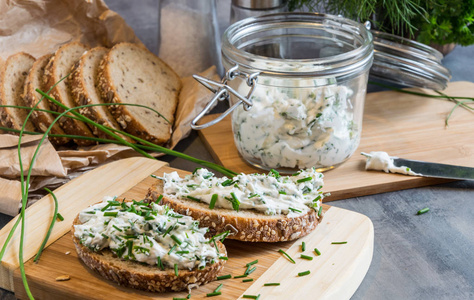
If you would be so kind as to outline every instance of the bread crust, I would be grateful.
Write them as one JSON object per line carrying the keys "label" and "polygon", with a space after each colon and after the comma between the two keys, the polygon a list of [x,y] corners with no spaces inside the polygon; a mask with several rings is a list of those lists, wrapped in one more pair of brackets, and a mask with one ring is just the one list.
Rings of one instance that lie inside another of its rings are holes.
{"label": "bread crust", "polygon": [[[99,66],[97,87],[104,102],[113,103],[124,103],[128,102],[120,98],[117,92],[117,88],[114,84],[109,65],[114,62],[112,58],[112,52],[123,47],[133,47],[137,50],[143,51],[154,56],[149,50],[141,46],[129,43],[119,43],[112,48],[110,52],[106,55]],[[130,112],[125,105],[112,105],[107,107],[120,125],[128,133],[155,144],[161,145],[166,143],[170,138],[170,132],[166,133],[166,138],[158,137],[150,133],[148,129],[143,126]],[[168,105],[173,105],[172,109],[175,113],[177,107],[179,91],[181,88],[181,83],[179,77],[166,63],[162,62],[162,64],[168,68],[170,73],[179,81],[179,88],[175,99],[170,99]],[[169,120],[173,124],[174,122],[174,114]]]}
{"label": "bread crust", "polygon": [[[323,215],[318,217],[317,212],[311,210],[306,214],[297,217],[291,218],[284,215],[278,216],[269,216],[260,212],[247,210],[243,213],[236,212],[231,210],[220,208],[209,209],[208,204],[198,203],[194,201],[178,199],[164,196],[160,204],[167,205],[176,212],[181,214],[190,216],[200,222],[200,226],[209,228],[209,234],[213,235],[221,233],[227,230],[236,230],[233,235],[230,235],[226,238],[249,242],[275,242],[295,240],[308,234],[315,229],[322,219]],[[155,201],[161,193],[156,187],[150,187],[146,197],[149,201]]]}
{"label": "bread crust", "polygon": [[[96,47],[84,54],[78,62],[73,66],[71,74],[67,81],[72,98],[77,106],[87,105],[92,103],[90,94],[86,86],[84,71],[86,61],[88,57],[97,51],[106,51],[107,49],[103,47]],[[121,127],[116,123],[112,123],[103,116],[101,114],[96,107],[91,106],[80,109],[79,112],[93,121],[99,124],[121,130]],[[114,137],[110,136],[96,127],[92,128],[93,134],[101,138],[109,139]],[[133,140],[125,136],[118,134],[128,142],[133,143]]]}
{"label": "bread crust", "polygon": [[[37,60],[33,65],[25,81],[24,89],[22,97],[26,105],[33,108],[37,103],[39,99],[37,95],[40,95],[36,92],[36,88],[42,89],[42,86],[35,86],[34,82],[34,78],[36,71],[40,68],[42,68],[43,64],[51,58],[51,54],[47,54]],[[44,133],[51,124],[52,122],[51,120],[56,118],[47,112],[37,111],[33,111],[31,115],[31,120],[40,131]],[[63,145],[71,141],[69,138],[49,137],[49,140],[55,145]],[[64,135],[65,133],[57,122],[52,127],[50,131],[53,134]],[[48,100],[44,98],[37,108],[49,109]],[[38,78],[39,82],[42,82],[42,78]]]}
{"label": "bread crust", "polygon": [[[201,270],[198,269],[188,270],[179,269],[177,277],[173,269],[159,270],[157,266],[152,266],[144,265],[134,262],[126,261],[129,268],[120,267],[118,262],[124,263],[120,258],[114,257],[110,250],[95,252],[80,244],[79,239],[74,236],[75,229],[74,226],[80,224],[78,215],[73,223],[72,230],[72,237],[77,252],[84,264],[108,280],[116,282],[119,285],[136,289],[154,292],[181,291],[187,289],[189,285],[201,285],[215,280],[220,271],[224,268],[225,260],[220,259],[215,263]],[[219,252],[227,255],[226,249],[221,242],[217,242]]]}
{"label": "bread crust", "polygon": [[[63,74],[58,74],[59,70],[59,62],[57,62],[58,55],[62,55],[62,52],[69,47],[76,45],[80,45],[86,49],[89,47],[77,42],[73,42],[62,46],[56,52],[50,59],[45,69],[44,79],[45,81],[45,87],[47,90],[51,89],[50,96],[56,100],[66,105],[64,100],[62,99],[59,85],[54,86]],[[68,134],[89,137],[95,137],[85,123],[68,117],[61,117],[58,122],[63,130]],[[74,141],[81,146],[88,146],[96,144],[96,142],[89,140],[83,140],[75,139]],[[50,101],[50,107],[57,112],[64,112],[64,110]],[[70,112],[68,115],[72,115]]]}

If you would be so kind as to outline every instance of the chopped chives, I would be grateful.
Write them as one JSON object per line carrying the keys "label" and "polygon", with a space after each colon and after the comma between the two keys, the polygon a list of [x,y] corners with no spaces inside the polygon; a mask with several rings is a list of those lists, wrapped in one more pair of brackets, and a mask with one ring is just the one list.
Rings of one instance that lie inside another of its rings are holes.
{"label": "chopped chives", "polygon": [[301,254],[300,257],[307,260],[313,260],[313,257]]}
{"label": "chopped chives", "polygon": [[229,193],[231,194],[233,201],[232,200],[232,205],[234,210],[239,211],[240,202],[236,196],[234,192]]}
{"label": "chopped chives", "polygon": [[112,217],[116,217],[118,213],[117,211],[113,212],[104,212],[104,216],[106,217],[108,216]]}
{"label": "chopped chives", "polygon": [[185,250],[183,251],[176,251],[176,254],[189,254],[189,251]]}
{"label": "chopped chives", "polygon": [[228,186],[233,184],[234,182],[233,183],[232,179],[228,179],[224,181],[224,183],[223,181],[221,185],[224,186]]}
{"label": "chopped chives", "polygon": [[114,228],[118,231],[122,232],[122,229],[118,228],[116,225],[112,225],[113,227]]}
{"label": "chopped chives", "polygon": [[343,241],[341,242],[333,242],[330,244],[347,244],[347,241]]}
{"label": "chopped chives", "polygon": [[248,199],[258,196],[260,195],[256,193],[253,194],[249,195]]}
{"label": "chopped chives", "polygon": [[218,195],[217,194],[213,194],[209,205],[209,209],[213,209],[215,205],[218,198]]}
{"label": "chopped chives", "polygon": [[321,207],[323,206],[320,206],[318,212],[318,217],[321,216],[323,208]]}
{"label": "chopped chives", "polygon": [[285,256],[290,262],[294,264],[296,263],[286,252],[281,249],[277,251],[279,252]]}
{"label": "chopped chives", "polygon": [[306,249],[306,245],[304,241],[303,240],[301,247],[302,252],[304,252]]}
{"label": "chopped chives", "polygon": [[64,217],[59,213],[58,214],[57,212],[56,217],[59,221],[64,221]]}
{"label": "chopped chives", "polygon": [[247,271],[246,274],[249,275],[255,271],[256,269],[256,267],[253,267],[253,268]]}
{"label": "chopped chives", "polygon": [[227,262],[228,258],[229,257],[222,256],[220,257],[219,258],[219,259],[226,260]]}
{"label": "chopped chives", "polygon": [[298,273],[298,275],[299,277],[309,275],[310,273],[309,269],[308,271],[306,271]]}
{"label": "chopped chives", "polygon": [[174,226],[170,225],[163,235],[164,238],[173,228],[173,227]]}
{"label": "chopped chives", "polygon": [[258,299],[259,297],[259,295],[255,296],[256,295],[243,295],[242,298],[253,299]]}
{"label": "chopped chives", "polygon": [[189,298],[183,298],[173,297],[173,300],[185,300]]}
{"label": "chopped chives", "polygon": [[243,275],[234,276],[234,278],[243,278],[247,277],[247,274],[243,274]]}
{"label": "chopped chives", "polygon": [[182,242],[177,236],[173,235],[171,235],[171,238],[179,245],[183,244],[182,243]]}
{"label": "chopped chives", "polygon": [[310,181],[312,180],[312,177],[307,177],[305,178],[299,179],[298,178],[297,183],[300,183]]}
{"label": "chopped chives", "polygon": [[94,214],[97,212],[93,211],[89,211],[85,213],[89,214]]}
{"label": "chopped chives", "polygon": [[228,275],[219,276],[218,275],[217,280],[221,280],[228,279],[232,278],[232,275],[230,274],[226,274]]}
{"label": "chopped chives", "polygon": [[246,264],[246,267],[249,267],[250,266],[258,263],[258,259],[255,260],[251,262]]}
{"label": "chopped chives", "polygon": [[177,245],[176,244],[169,250],[168,255],[169,255],[176,249]]}
{"label": "chopped chives", "polygon": [[161,258],[159,255],[157,258],[157,266],[162,270],[164,270],[164,266],[161,260]]}
{"label": "chopped chives", "polygon": [[162,200],[163,196],[164,195],[160,195],[155,202],[156,203],[158,203]]}
{"label": "chopped chives", "polygon": [[321,252],[316,248],[314,248],[314,252],[319,256],[321,255]]}
{"label": "chopped chives", "polygon": [[418,211],[417,214],[418,215],[424,214],[425,213],[429,211],[429,208],[427,207],[425,208],[424,208]]}
{"label": "chopped chives", "polygon": [[254,280],[253,278],[248,278],[250,279],[243,279],[242,282],[250,282]]}
{"label": "chopped chives", "polygon": [[221,284],[213,291],[215,292],[219,292],[219,291],[223,286],[223,284]]}
{"label": "chopped chives", "polygon": [[146,221],[154,220],[154,217],[152,216],[148,216],[143,219]]}
{"label": "chopped chives", "polygon": [[270,170],[270,171],[274,176],[275,178],[279,178],[280,176],[279,172],[273,169]]}
{"label": "chopped chives", "polygon": [[280,190],[279,193],[280,194],[286,195],[287,194],[284,190]]}
{"label": "chopped chives", "polygon": [[100,210],[104,212],[105,211],[111,206],[111,203],[110,202]]}
{"label": "chopped chives", "polygon": [[109,239],[109,236],[105,235],[107,234],[102,233],[101,234],[104,238]]}
{"label": "chopped chives", "polygon": [[174,272],[177,277],[178,275],[178,264],[174,264]]}
{"label": "chopped chives", "polygon": [[190,299],[191,298],[191,294],[188,294],[186,298],[186,299]]}
{"label": "chopped chives", "polygon": [[190,199],[197,202],[201,202],[201,200],[195,197],[187,195],[186,198]]}
{"label": "chopped chives", "polygon": [[206,294],[207,297],[210,297],[217,296],[221,295],[221,292],[214,292]]}
{"label": "chopped chives", "polygon": [[280,283],[265,283],[264,286],[280,286]]}
{"label": "chopped chives", "polygon": [[287,208],[293,212],[296,212],[301,213],[302,211],[291,207]]}

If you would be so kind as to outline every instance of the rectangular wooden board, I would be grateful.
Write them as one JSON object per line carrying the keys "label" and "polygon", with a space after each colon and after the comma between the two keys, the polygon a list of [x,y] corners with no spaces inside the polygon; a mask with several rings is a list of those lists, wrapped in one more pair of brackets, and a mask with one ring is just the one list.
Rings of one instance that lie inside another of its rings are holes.
{"label": "rectangular wooden board", "polygon": [[[385,173],[377,171],[365,171],[365,158],[359,152],[384,151],[394,156],[410,159],[474,167],[474,131],[471,126],[474,122],[474,113],[461,108],[456,109],[450,118],[449,127],[445,127],[445,120],[454,106],[453,102],[400,93],[393,91],[380,92],[367,94],[365,106],[361,141],[358,148],[350,159],[338,167],[324,173],[324,191],[332,194],[324,200],[328,201],[417,187],[446,182],[447,180]],[[231,119],[228,117],[219,123],[198,132],[216,161],[228,168],[237,172],[252,173],[261,171],[245,162],[240,156],[235,146],[231,126]],[[474,92],[474,83],[468,82],[452,82],[443,93],[453,96],[471,96]],[[202,120],[205,122],[214,119],[216,115],[211,115]],[[421,92],[432,93],[426,90]]]}
{"label": "rectangular wooden board", "polygon": [[[368,270],[372,258],[374,233],[372,223],[366,216],[346,210],[324,205],[324,218],[315,231],[295,242],[273,243],[245,243],[229,240],[225,241],[229,259],[222,274],[240,275],[244,273],[246,263],[258,259],[257,269],[247,278],[254,278],[253,282],[242,283],[242,279],[231,279],[213,282],[192,291],[192,299],[206,299],[206,293],[212,292],[220,283],[224,284],[221,299],[238,299],[244,294],[252,293],[261,294],[263,299],[291,299],[296,285],[302,295],[319,294],[321,299],[349,299],[359,285]],[[66,229],[61,237],[46,248],[38,264],[29,259],[25,267],[30,288],[36,299],[110,299],[171,299],[175,297],[185,297],[188,292],[172,293],[149,293],[122,287],[104,279],[86,267],[77,256],[69,231]],[[110,164],[110,169],[122,176],[135,176],[129,185],[125,179],[120,184],[130,188],[119,196],[129,198],[142,199],[151,185],[156,184],[158,180],[148,176],[153,172],[143,172],[139,175],[126,168],[131,165],[124,160]],[[103,173],[91,173],[82,176],[81,185],[75,185],[73,180],[64,193],[73,194],[87,186],[94,198],[86,200],[93,203],[100,201],[102,196],[115,195],[109,190],[94,184]],[[16,296],[21,299],[27,299],[21,278],[19,269],[15,269],[12,279]],[[306,241],[307,249],[304,254],[314,257],[313,262],[298,258],[301,253],[301,241]],[[284,249],[296,260],[296,264],[292,264],[278,253],[278,249]],[[175,170],[165,166],[158,166],[154,174],[158,175]],[[279,281],[282,286],[270,287],[263,287],[263,283]],[[310,269],[311,275],[299,278],[296,273]],[[57,276],[68,275],[72,278],[68,281],[56,281]],[[348,241],[343,245],[332,245],[332,241]],[[312,250],[316,247],[323,253],[317,257]],[[73,219],[69,218],[64,221],[70,228]],[[142,164],[146,165],[149,160],[140,158]],[[48,218],[38,215],[36,221]],[[36,240],[41,241],[43,235],[38,234]],[[67,199],[62,199],[61,203],[67,203]],[[181,175],[187,172],[177,170]],[[140,179],[137,185],[137,175]]]}

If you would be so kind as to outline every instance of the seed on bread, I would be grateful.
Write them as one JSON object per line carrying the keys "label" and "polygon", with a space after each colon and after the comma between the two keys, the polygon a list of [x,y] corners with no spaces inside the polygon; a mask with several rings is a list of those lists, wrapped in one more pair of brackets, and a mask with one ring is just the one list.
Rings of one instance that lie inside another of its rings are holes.
{"label": "seed on bread", "polygon": [[103,59],[99,68],[97,86],[103,101],[111,103],[122,103],[141,104],[153,108],[164,116],[169,122],[158,116],[153,112],[145,108],[120,105],[107,106],[112,114],[126,132],[156,144],[164,144],[170,139],[174,115],[177,105],[179,93],[182,85],[179,76],[167,65],[152,53],[145,48],[134,44],[126,43],[121,43],[114,46]]}
{"label": "seed on bread", "polygon": [[[29,71],[35,62],[35,58],[27,53],[21,52],[9,57],[3,65],[0,71],[0,104],[5,105],[26,106],[21,96],[23,89],[24,83]],[[7,107],[0,107],[0,123],[2,126],[17,130],[21,130],[28,114],[29,110]],[[25,130],[33,132],[37,130],[29,119],[25,125]]]}

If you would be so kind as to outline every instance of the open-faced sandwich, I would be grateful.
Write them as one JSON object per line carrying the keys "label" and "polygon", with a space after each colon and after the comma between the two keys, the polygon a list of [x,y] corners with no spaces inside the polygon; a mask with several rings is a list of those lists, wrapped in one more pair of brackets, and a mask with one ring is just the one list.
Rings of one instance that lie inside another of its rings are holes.
{"label": "open-faced sandwich", "polygon": [[102,202],[89,207],[79,213],[74,222],[72,230],[73,240],[79,256],[86,265],[104,277],[121,285],[138,289],[157,292],[172,291],[180,291],[192,286],[200,285],[215,280],[217,275],[223,268],[227,256],[225,246],[218,240],[225,237],[226,233],[209,239],[204,237],[208,229],[199,226],[199,222],[194,220],[190,217],[179,214],[166,206],[162,206],[152,202],[135,201],[131,202],[118,201],[114,198],[108,197]]}
{"label": "open-faced sandwich", "polygon": [[228,238],[244,241],[255,242],[273,242],[294,240],[307,234],[316,228],[322,217],[322,200],[324,196],[321,190],[323,183],[322,179],[323,175],[314,169],[302,170],[290,176],[282,176],[277,172],[273,170],[267,175],[263,174],[241,174],[231,178],[224,177],[220,178],[215,177],[213,173],[204,168],[200,168],[181,179],[176,171],[159,178],[163,181],[158,185],[149,189],[147,198],[153,201],[160,200],[160,203],[167,205],[178,213],[190,216],[199,221],[201,226],[208,227],[211,235],[221,233],[232,228],[235,233]]}

